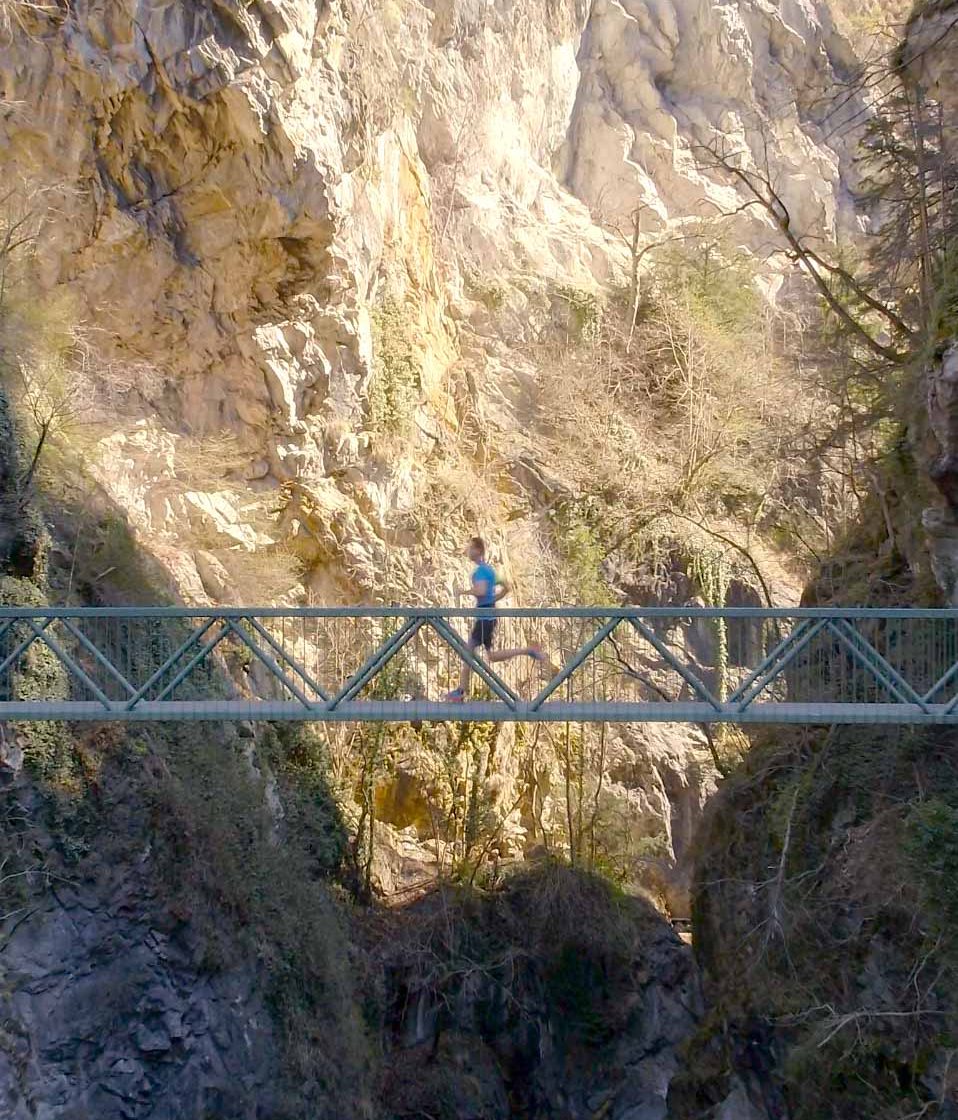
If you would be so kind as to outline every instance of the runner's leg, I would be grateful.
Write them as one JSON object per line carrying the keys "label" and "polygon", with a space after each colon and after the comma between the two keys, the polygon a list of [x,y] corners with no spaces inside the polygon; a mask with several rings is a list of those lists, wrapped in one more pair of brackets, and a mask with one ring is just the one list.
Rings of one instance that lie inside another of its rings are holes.
{"label": "runner's leg", "polygon": [[518,657],[527,656],[539,661],[545,660],[541,649],[537,643],[526,647],[520,647],[503,650],[491,651],[487,654],[489,662],[500,662],[514,659]]}
{"label": "runner's leg", "polygon": [[[478,619],[473,627],[467,644],[470,653],[474,654],[487,641],[491,641],[491,635],[487,635],[482,620]],[[463,661],[461,670],[459,690],[464,698],[467,694],[473,670],[467,662]]]}

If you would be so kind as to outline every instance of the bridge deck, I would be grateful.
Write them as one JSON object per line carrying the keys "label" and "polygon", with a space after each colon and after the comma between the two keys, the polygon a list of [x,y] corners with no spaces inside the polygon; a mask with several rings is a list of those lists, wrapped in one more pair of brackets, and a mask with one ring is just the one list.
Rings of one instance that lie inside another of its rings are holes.
{"label": "bridge deck", "polygon": [[[164,608],[38,609],[0,608],[0,720],[144,721],[165,720],[607,722],[958,724],[958,611],[720,608],[575,608],[470,610],[415,608],[190,609]],[[526,656],[492,664],[470,646],[469,636],[478,619],[495,619],[497,649],[541,646],[547,659],[543,666]],[[444,700],[465,663],[472,672],[472,689],[465,704]]]}
{"label": "bridge deck", "polygon": [[199,721],[364,722],[414,722],[545,722],[799,724],[958,724],[958,711],[948,711],[945,705],[931,705],[926,711],[914,705],[896,704],[851,705],[847,704],[758,703],[742,711],[725,704],[720,711],[701,703],[596,704],[552,703],[535,710],[509,709],[496,702],[449,703],[445,702],[378,701],[350,702],[328,713],[320,709],[311,711],[296,702],[210,701],[202,703],[173,701],[138,705],[133,711],[118,705],[107,709],[98,703],[85,702],[0,704],[0,720],[29,721],[195,722]]}

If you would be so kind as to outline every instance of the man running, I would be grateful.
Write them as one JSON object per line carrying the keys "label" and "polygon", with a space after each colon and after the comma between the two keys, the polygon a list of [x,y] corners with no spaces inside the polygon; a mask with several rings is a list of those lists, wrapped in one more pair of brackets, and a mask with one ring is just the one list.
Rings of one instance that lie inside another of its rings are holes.
{"label": "man running", "polygon": [[[508,583],[498,580],[494,570],[487,561],[484,540],[479,537],[472,537],[465,553],[475,566],[470,588],[456,591],[457,602],[464,596],[474,596],[477,608],[491,608],[510,592]],[[476,619],[469,638],[468,647],[471,652],[484,647],[489,663],[502,662],[526,655],[538,662],[545,661],[544,656],[539,646],[534,644],[527,647],[498,650],[493,650],[493,642],[497,621],[496,617],[481,617]],[[446,700],[461,702],[465,700],[473,670],[469,663],[463,662],[459,687],[447,694]]]}

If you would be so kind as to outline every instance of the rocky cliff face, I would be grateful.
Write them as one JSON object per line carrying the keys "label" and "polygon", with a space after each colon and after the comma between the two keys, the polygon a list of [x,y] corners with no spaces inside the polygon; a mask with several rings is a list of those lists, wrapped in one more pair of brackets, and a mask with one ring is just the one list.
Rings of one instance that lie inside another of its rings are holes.
{"label": "rocky cliff face", "polygon": [[[517,875],[498,897],[476,900],[454,895],[426,898],[387,926],[381,952],[393,985],[386,1020],[387,1055],[384,1082],[387,1114],[397,1120],[428,1114],[451,1120],[467,1117],[500,1120],[521,1116],[591,1120],[597,1113],[612,1120],[665,1120],[667,1088],[681,1062],[681,1048],[702,1011],[690,952],[645,902],[613,896],[600,881],[577,881],[575,874],[556,866]],[[565,930],[569,916],[576,915],[576,932]]]}
{"label": "rocky cliff face", "polygon": [[958,107],[958,84],[950,61],[956,30],[956,5],[950,0],[929,0],[929,2],[916,4],[909,18],[900,50],[900,62],[912,81],[923,88],[926,93],[941,100],[947,111],[947,120],[951,122]]}
{"label": "rocky cliff face", "polygon": [[[44,192],[40,279],[45,292],[68,291],[94,334],[114,428],[102,441],[96,471],[148,544],[162,547],[184,593],[199,599],[225,592],[196,553],[196,536],[223,548],[280,542],[304,557],[307,585],[321,600],[377,596],[389,561],[393,582],[408,588],[418,556],[397,536],[407,514],[426,498],[423,459],[459,443],[472,416],[494,453],[487,472],[489,489],[514,488],[514,458],[529,449],[536,370],[528,348],[548,325],[555,289],[592,290],[624,276],[634,216],[644,235],[740,202],[730,184],[696,168],[694,146],[729,137],[780,178],[798,224],[828,232],[847,216],[848,151],[818,99],[852,62],[822,3],[775,9],[756,4],[577,3],[327,5],[258,1],[251,4],[78,3],[59,11],[9,4],[18,15],[0,49],[3,106],[2,137],[9,174]],[[387,456],[372,454],[377,373],[391,358],[394,377],[406,376],[417,425]],[[192,441],[225,432],[236,438],[229,487],[195,469]],[[437,595],[449,580],[439,564],[416,575],[418,587]],[[740,223],[739,234],[757,245],[767,236],[759,221]],[[505,536],[529,548],[521,519]]]}
{"label": "rocky cliff face", "polygon": [[[5,992],[0,1001],[4,1025],[0,1037],[0,1115],[7,1120],[28,1120],[39,1115],[120,1117],[255,1116],[257,1107],[277,1112],[281,1106],[279,1043],[259,977],[247,965],[211,975],[183,923],[172,914],[160,890],[146,846],[131,863],[121,858],[108,865],[100,854],[64,869],[49,835],[34,827],[26,838],[33,859],[46,865],[30,876],[36,887],[51,875],[50,889],[25,892],[29,901],[7,918],[2,971]],[[44,815],[34,790],[5,773],[0,782],[0,799],[6,819],[16,813],[28,822]],[[5,831],[4,844],[14,842],[11,833]]]}

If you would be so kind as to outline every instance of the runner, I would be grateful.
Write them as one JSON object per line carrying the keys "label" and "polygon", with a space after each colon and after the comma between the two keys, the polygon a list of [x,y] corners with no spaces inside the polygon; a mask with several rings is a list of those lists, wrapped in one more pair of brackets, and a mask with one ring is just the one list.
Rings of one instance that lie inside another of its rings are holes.
{"label": "runner", "polygon": [[[455,591],[457,602],[464,596],[474,596],[477,608],[491,608],[510,592],[509,584],[497,579],[495,572],[486,559],[485,543],[481,537],[472,537],[465,553],[475,566],[470,588]],[[498,620],[494,617],[480,618],[476,619],[469,638],[468,647],[471,652],[484,647],[487,659],[491,663],[502,662],[526,655],[539,663],[546,659],[536,643],[526,647],[497,650],[493,650],[493,641]],[[447,700],[461,702],[465,700],[473,670],[470,664],[463,662],[459,687],[446,695]]]}

